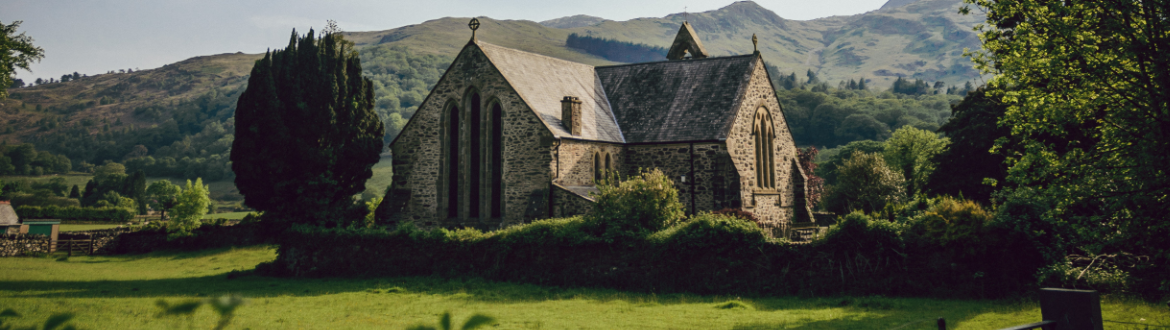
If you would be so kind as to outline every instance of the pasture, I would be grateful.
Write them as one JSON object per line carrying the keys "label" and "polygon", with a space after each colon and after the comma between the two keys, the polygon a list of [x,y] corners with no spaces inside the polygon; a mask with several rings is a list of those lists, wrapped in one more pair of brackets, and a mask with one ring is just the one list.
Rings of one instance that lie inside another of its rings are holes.
{"label": "pasture", "polygon": [[[592,288],[566,288],[465,279],[409,278],[343,278],[309,279],[270,278],[230,272],[248,270],[275,257],[274,247],[250,247],[189,252],[158,252],[145,255],[5,258],[0,264],[0,309],[11,308],[23,315],[11,324],[25,326],[42,323],[54,313],[75,313],[73,324],[86,329],[114,329],[211,328],[219,317],[205,306],[190,317],[159,317],[158,300],[173,304],[234,294],[246,298],[228,329],[402,329],[419,323],[434,324],[441,313],[451,311],[457,324],[476,312],[497,318],[492,329],[933,329],[937,317],[947,318],[950,329],[994,329],[1039,320],[1039,305],[1031,300],[981,301],[878,297],[785,297],[763,298],[677,294],[634,293]],[[1106,298],[1102,307],[1106,319],[1164,326],[1170,325],[1167,307],[1124,298]],[[1141,327],[1115,327],[1107,323],[1107,328],[1137,329]]]}

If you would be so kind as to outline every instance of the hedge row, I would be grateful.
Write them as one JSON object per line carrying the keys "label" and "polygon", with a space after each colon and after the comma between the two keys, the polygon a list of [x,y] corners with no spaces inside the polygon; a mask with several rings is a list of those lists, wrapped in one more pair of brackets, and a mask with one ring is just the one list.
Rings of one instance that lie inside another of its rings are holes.
{"label": "hedge row", "polygon": [[162,250],[196,250],[265,244],[270,244],[272,240],[270,234],[266,233],[263,227],[254,224],[227,226],[205,224],[193,231],[191,236],[168,240],[166,230],[161,228],[146,229],[118,235],[108,250],[112,254],[128,254],[145,253]]}
{"label": "hedge row", "polygon": [[[527,282],[545,285],[596,286],[635,291],[749,295],[867,295],[871,294],[958,297],[993,297],[1025,292],[1034,287],[1033,272],[1044,263],[1037,252],[1026,244],[1009,243],[976,251],[953,246],[927,246],[924,240],[904,240],[893,223],[869,220],[866,216],[850,216],[815,243],[800,245],[767,238],[762,231],[748,221],[714,215],[702,215],[644,237],[608,242],[594,225],[580,218],[544,220],[487,234],[473,229],[449,230],[444,229],[422,230],[406,224],[392,231],[368,229],[326,229],[296,226],[279,237],[279,258],[256,268],[262,274],[281,276],[425,276],[480,277],[493,280]],[[1011,233],[995,231],[988,235],[1007,235]]]}
{"label": "hedge row", "polygon": [[133,219],[135,214],[133,210],[113,207],[104,207],[100,208],[90,207],[86,207],[32,206],[22,205],[15,207],[15,210],[22,219],[52,219],[101,222],[125,222]]}

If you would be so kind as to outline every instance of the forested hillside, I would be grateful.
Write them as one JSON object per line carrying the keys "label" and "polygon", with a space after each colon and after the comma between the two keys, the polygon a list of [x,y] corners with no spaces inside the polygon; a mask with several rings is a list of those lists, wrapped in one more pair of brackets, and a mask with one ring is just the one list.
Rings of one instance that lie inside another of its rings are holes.
{"label": "forested hillside", "polygon": [[[768,64],[797,144],[830,147],[861,139],[882,140],[899,127],[907,125],[933,131],[947,120],[950,106],[974,76],[961,52],[973,40],[966,27],[983,18],[956,15],[959,0],[920,1],[849,17],[833,17],[807,21],[789,21],[751,2],[739,2],[715,11],[617,22],[599,19],[534,22],[481,18],[480,41],[595,65],[660,60],[683,18],[693,23],[713,56],[749,53],[752,33],[760,36],[760,49]],[[227,156],[233,137],[235,104],[257,54],[223,54],[194,58],[152,70],[128,70],[92,76],[79,76],[10,90],[13,97],[0,103],[0,141],[11,146],[26,142],[55,159],[69,159],[72,170],[85,171],[107,162],[124,163],[129,170],[142,170],[153,176],[218,180],[233,178]],[[469,38],[465,18],[445,18],[385,31],[345,33],[357,44],[365,75],[375,83],[376,111],[386,125],[385,142],[396,136]],[[46,157],[40,164],[44,174],[64,165]],[[26,163],[30,174],[39,166],[22,159],[20,174]]]}

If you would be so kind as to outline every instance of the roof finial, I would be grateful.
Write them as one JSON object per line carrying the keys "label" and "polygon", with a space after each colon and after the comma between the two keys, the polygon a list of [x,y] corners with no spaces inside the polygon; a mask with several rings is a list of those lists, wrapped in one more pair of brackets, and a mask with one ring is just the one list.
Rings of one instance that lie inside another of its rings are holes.
{"label": "roof finial", "polygon": [[755,33],[754,32],[752,38],[754,53],[757,54],[759,53],[758,48],[758,39]]}
{"label": "roof finial", "polygon": [[471,29],[473,33],[471,39],[472,43],[476,41],[476,30],[479,28],[480,24],[479,20],[476,18],[472,18],[468,24],[469,28]]}
{"label": "roof finial", "polygon": [[689,16],[687,10],[687,6],[684,6],[684,22],[687,22],[689,18]]}

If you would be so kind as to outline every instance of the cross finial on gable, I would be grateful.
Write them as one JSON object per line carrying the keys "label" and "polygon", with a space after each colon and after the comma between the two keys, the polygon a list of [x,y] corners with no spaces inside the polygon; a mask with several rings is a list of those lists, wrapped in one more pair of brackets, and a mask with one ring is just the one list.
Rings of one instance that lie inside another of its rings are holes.
{"label": "cross finial on gable", "polygon": [[709,57],[708,53],[694,30],[689,23],[684,21],[666,57],[670,60],[680,60],[684,58],[685,54],[690,53],[692,59],[699,59]]}

